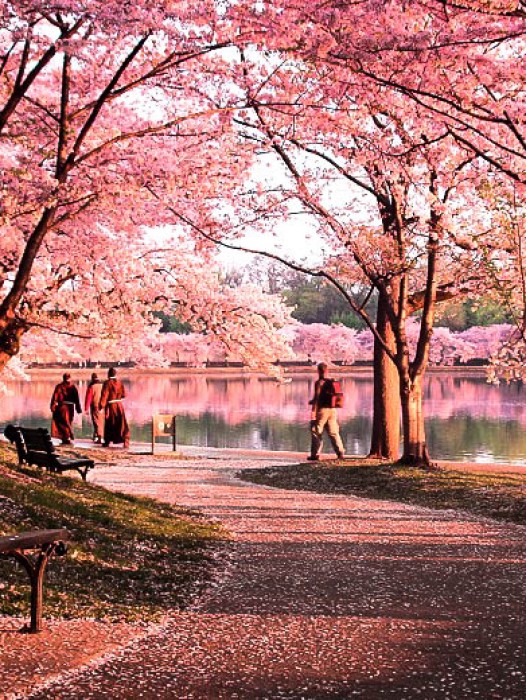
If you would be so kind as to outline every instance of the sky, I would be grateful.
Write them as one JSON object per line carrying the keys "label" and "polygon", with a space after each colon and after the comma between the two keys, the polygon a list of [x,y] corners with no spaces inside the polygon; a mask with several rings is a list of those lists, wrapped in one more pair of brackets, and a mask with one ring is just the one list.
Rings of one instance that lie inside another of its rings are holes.
{"label": "sky", "polygon": [[[276,226],[273,237],[264,237],[258,232],[247,233],[243,238],[239,240],[239,244],[255,249],[275,253],[296,263],[304,263],[309,266],[316,266],[322,262],[325,251],[324,244],[307,218],[298,216],[291,221],[285,221],[281,224]],[[253,256],[243,252],[234,251],[223,248],[219,253],[219,259],[222,265],[228,269],[242,267],[250,263]]]}

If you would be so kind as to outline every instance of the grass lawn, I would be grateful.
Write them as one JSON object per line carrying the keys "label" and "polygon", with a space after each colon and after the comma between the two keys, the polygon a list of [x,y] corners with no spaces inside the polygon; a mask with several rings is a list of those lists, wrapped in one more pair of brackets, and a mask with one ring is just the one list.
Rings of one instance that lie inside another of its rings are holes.
{"label": "grass lawn", "polygon": [[[71,538],[67,556],[51,558],[45,581],[45,617],[83,617],[131,621],[156,619],[170,608],[184,608],[203,588],[213,573],[215,556],[226,534],[195,512],[147,499],[116,493],[69,476],[54,476],[33,468],[18,468],[14,449],[0,444],[0,535],[35,529],[67,527]],[[13,560],[0,560],[0,612],[6,614],[27,614],[29,606],[29,589],[27,575]]]}
{"label": "grass lawn", "polygon": [[421,505],[437,509],[455,509],[500,520],[526,525],[526,480],[520,475],[480,473],[446,470],[438,471],[404,468],[363,459],[330,462],[248,470],[238,475],[242,479],[253,482],[286,489],[314,491],[322,493],[345,494]]}

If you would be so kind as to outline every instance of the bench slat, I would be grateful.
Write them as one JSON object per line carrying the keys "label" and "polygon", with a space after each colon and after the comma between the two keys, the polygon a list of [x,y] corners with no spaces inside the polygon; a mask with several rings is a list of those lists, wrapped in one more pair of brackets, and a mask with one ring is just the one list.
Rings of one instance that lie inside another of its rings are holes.
{"label": "bench slat", "polygon": [[44,530],[24,532],[9,536],[0,537],[0,553],[11,551],[18,549],[22,550],[37,549],[44,545],[51,544],[60,541],[67,541],[68,537],[68,533],[66,529],[53,529],[51,530]]}
{"label": "bench slat", "polygon": [[59,468],[75,468],[79,466],[93,466],[94,463],[92,459],[88,458],[57,458],[56,463]]}
{"label": "bench slat", "polygon": [[55,453],[55,448],[51,440],[49,433],[46,429],[35,429],[21,428],[22,433],[25,444],[28,451],[38,451],[46,453]]}

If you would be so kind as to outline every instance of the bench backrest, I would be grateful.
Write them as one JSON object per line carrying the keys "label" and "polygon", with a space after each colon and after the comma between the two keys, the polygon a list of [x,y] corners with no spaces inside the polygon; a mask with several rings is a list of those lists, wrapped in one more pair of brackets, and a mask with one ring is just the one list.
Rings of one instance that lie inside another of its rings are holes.
{"label": "bench backrest", "polygon": [[55,453],[55,448],[51,440],[51,437],[47,429],[43,428],[28,428],[20,427],[20,429],[27,452],[43,452],[47,454],[51,454]]}
{"label": "bench backrest", "polygon": [[9,424],[4,430],[4,435],[10,442],[15,444],[20,464],[24,462],[27,455],[25,444],[22,436],[20,427]]}

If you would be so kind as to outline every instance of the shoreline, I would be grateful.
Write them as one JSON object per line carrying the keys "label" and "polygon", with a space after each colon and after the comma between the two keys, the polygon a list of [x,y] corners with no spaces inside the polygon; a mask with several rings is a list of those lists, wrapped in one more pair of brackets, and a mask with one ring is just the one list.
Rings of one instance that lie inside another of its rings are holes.
{"label": "shoreline", "polygon": [[[269,459],[275,459],[277,463],[296,461],[300,464],[306,463],[307,451],[275,450],[233,447],[212,447],[187,444],[178,444],[176,453],[172,452],[169,443],[156,443],[155,455],[151,452],[151,442],[132,441],[129,451],[123,451],[121,447],[113,445],[108,448],[104,448],[82,438],[75,441],[74,447],[89,451],[92,454],[121,455],[154,456],[165,458],[172,456],[176,461],[182,459],[206,459],[231,458],[233,462],[246,459],[267,461]],[[515,464],[511,462],[484,462],[443,460],[437,459],[432,462],[447,471],[456,471],[486,474],[516,475],[522,477],[526,476],[526,464]],[[351,467],[356,463],[369,461],[366,455],[346,455],[343,466]],[[321,455],[319,464],[324,464],[328,467],[333,466],[337,461],[330,452]],[[0,441],[6,441],[0,435]],[[382,466],[382,462],[378,461],[378,466]]]}
{"label": "shoreline", "polygon": [[[115,365],[120,376],[154,375],[195,376],[204,375],[237,378],[258,378],[272,381],[276,381],[274,378],[259,370],[255,370],[247,367],[151,367],[121,367]],[[55,367],[35,367],[25,370],[30,377],[42,377],[55,376],[67,371],[81,379],[89,378],[93,372],[97,372],[100,376],[105,376],[108,367],[78,368],[73,368],[66,366],[59,366]],[[484,366],[454,366],[450,367],[434,366],[426,370],[426,375],[447,375],[479,377],[485,377],[486,371]],[[373,376],[373,366],[356,366],[352,365],[344,366],[335,365],[330,368],[331,374]],[[284,366],[284,373],[286,377],[303,376],[314,376],[316,371],[315,365],[309,366]]]}

